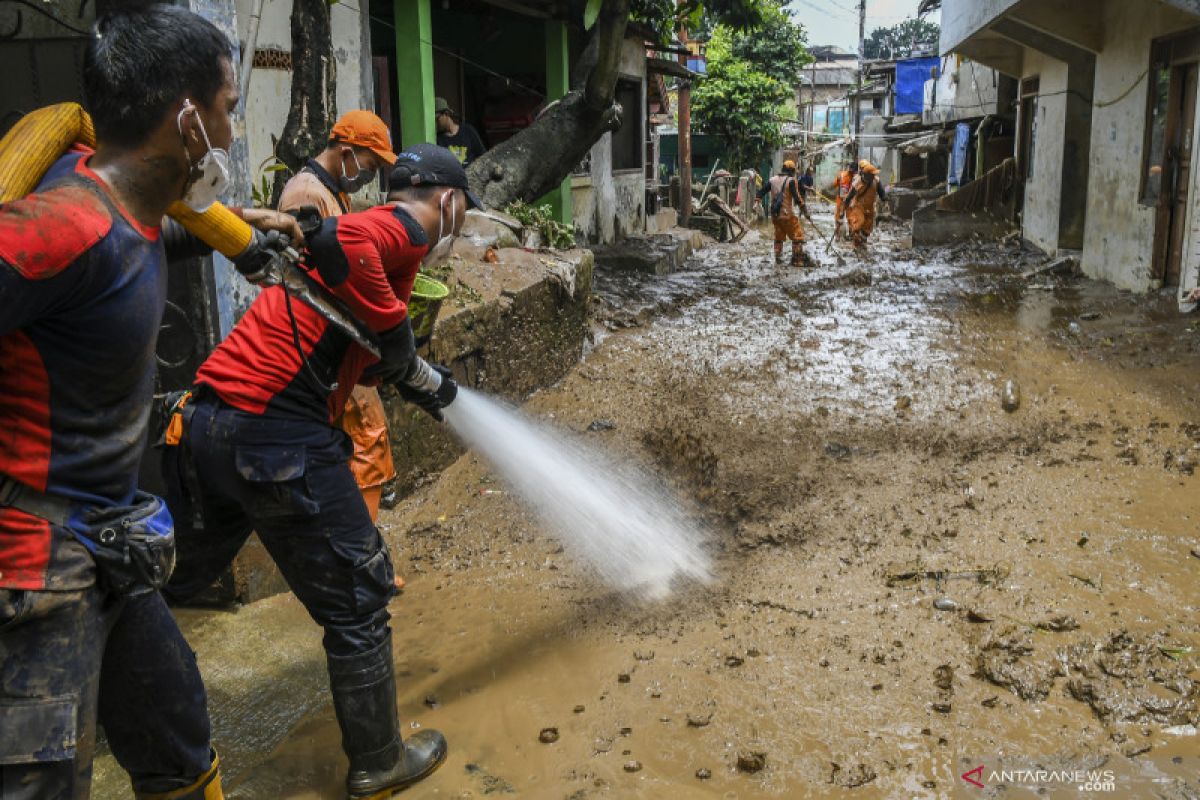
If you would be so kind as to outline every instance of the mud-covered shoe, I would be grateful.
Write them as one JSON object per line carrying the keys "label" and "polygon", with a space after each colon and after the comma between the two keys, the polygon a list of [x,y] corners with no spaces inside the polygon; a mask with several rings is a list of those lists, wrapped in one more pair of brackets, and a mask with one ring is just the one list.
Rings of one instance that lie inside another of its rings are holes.
{"label": "mud-covered shoe", "polygon": [[371,650],[348,656],[327,655],[331,691],[335,712],[342,734],[342,746],[349,759],[349,770],[346,783],[349,796],[355,800],[386,798],[428,776],[446,759],[447,741],[438,731],[427,729],[416,733],[406,741],[402,740],[396,702],[396,685],[392,655],[392,637],[389,629],[384,640]]}
{"label": "mud-covered shoe", "polygon": [[379,753],[354,757],[347,778],[348,796],[354,800],[383,800],[432,774],[446,759],[448,746],[444,736],[436,730],[426,729],[418,732],[404,742],[398,741]]}

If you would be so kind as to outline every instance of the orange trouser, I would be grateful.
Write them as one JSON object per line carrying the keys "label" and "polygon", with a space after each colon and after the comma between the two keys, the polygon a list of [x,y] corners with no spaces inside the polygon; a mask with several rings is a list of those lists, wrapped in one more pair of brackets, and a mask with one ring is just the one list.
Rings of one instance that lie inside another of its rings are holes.
{"label": "orange trouser", "polygon": [[781,217],[773,217],[774,233],[774,239],[776,243],[781,243],[785,240],[790,240],[794,242],[804,242],[805,238],[802,226],[798,217],[794,216]]}
{"label": "orange trouser", "polygon": [[855,241],[860,243],[865,242],[872,232],[874,227],[876,214],[874,208],[868,209],[857,205],[850,208],[846,215],[848,228]]}

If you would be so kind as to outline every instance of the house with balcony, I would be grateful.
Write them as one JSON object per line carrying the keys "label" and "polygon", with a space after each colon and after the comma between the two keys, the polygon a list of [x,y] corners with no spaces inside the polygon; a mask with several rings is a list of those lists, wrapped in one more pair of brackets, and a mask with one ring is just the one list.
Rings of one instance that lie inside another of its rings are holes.
{"label": "house with balcony", "polygon": [[1017,79],[1015,155],[1020,183],[1018,204],[1023,238],[1049,253],[1077,253],[1084,273],[1139,292],[1167,286],[1194,287],[1200,280],[1200,233],[1195,202],[1200,173],[1192,164],[1198,133],[1195,116],[1200,68],[1200,0],[1093,0],[1086,5],[1070,0],[922,0],[922,12],[941,6],[941,53],[956,54]]}

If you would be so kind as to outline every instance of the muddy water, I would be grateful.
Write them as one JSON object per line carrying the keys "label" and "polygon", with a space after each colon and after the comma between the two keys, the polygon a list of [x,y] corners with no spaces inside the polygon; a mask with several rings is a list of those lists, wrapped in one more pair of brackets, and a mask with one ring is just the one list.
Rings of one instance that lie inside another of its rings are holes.
{"label": "muddy water", "polygon": [[[686,272],[662,280],[599,275],[596,348],[561,385],[533,397],[525,409],[609,453],[650,466],[683,493],[713,529],[717,582],[651,605],[629,605],[586,577],[482,462],[468,456],[383,519],[409,587],[392,607],[403,724],[438,727],[452,743],[448,764],[409,794],[415,797],[1033,797],[1002,784],[998,769],[1113,770],[1114,793],[1055,782],[1043,796],[1196,797],[1200,787],[1198,658],[1178,648],[1200,648],[1196,463],[1200,463],[1200,359],[1195,321],[1175,316],[1164,300],[1130,297],[1098,284],[1054,278],[1016,279],[1016,272],[1037,262],[1012,248],[905,249],[903,229],[883,227],[875,253],[864,258],[814,249],[821,263],[813,272],[774,269],[764,240],[703,251]],[[339,798],[344,765],[331,708],[314,710],[261,764],[231,766],[231,798]],[[1020,386],[1021,407],[1011,415],[1000,407],[1000,388],[1010,378]],[[976,789],[958,776],[978,766],[986,789]],[[544,728],[557,728],[556,742],[538,741]]]}

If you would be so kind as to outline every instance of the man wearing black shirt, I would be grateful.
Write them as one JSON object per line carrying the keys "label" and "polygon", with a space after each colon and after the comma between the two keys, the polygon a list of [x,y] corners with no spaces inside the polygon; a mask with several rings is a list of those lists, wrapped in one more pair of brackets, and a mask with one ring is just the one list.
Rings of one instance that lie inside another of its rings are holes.
{"label": "man wearing black shirt", "polygon": [[445,99],[439,97],[435,99],[435,107],[437,131],[437,144],[450,150],[459,160],[465,168],[487,151],[476,129],[468,123],[458,121]]}

